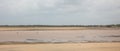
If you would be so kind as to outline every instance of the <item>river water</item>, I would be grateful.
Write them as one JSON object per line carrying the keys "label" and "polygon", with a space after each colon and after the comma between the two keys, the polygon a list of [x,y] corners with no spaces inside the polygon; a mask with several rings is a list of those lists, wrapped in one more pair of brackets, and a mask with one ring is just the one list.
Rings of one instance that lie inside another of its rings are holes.
{"label": "river water", "polygon": [[120,42],[120,30],[64,30],[66,31],[62,30],[58,30],[54,31],[0,31],[0,42]]}

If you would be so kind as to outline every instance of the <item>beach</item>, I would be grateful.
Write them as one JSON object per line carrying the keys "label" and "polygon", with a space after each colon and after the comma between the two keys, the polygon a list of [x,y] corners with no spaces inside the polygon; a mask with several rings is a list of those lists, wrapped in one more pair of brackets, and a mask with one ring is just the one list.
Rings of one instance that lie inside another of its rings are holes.
{"label": "beach", "polygon": [[0,51],[120,51],[120,43],[64,43],[62,44],[21,44],[13,45],[15,44],[9,45],[0,45]]}

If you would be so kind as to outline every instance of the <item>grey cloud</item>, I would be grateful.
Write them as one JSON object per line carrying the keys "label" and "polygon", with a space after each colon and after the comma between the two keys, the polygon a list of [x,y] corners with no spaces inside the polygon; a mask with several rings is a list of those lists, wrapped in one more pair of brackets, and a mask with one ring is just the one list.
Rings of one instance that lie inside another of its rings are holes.
{"label": "grey cloud", "polygon": [[19,24],[28,24],[26,23],[31,24],[113,24],[120,23],[120,0],[0,0],[0,24],[18,24],[19,21]]}

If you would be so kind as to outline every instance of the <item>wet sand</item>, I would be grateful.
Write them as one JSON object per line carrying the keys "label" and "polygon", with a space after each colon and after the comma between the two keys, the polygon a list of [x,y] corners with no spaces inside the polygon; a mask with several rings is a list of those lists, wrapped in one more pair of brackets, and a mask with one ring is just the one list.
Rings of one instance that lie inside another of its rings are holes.
{"label": "wet sand", "polygon": [[0,45],[0,51],[120,51],[120,43],[64,43],[62,44],[24,44],[10,45]]}

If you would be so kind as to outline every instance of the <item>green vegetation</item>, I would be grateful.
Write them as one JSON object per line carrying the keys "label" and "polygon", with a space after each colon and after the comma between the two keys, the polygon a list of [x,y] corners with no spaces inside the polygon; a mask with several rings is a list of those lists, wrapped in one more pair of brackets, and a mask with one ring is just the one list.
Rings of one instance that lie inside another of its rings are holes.
{"label": "green vegetation", "polygon": [[120,24],[112,24],[110,25],[0,25],[0,27],[120,27]]}

